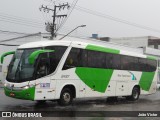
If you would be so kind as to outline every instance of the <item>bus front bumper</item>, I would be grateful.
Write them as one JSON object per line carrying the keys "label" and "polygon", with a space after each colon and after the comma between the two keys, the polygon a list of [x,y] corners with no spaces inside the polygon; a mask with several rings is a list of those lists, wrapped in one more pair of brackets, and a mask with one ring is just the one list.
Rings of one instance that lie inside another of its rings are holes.
{"label": "bus front bumper", "polygon": [[4,87],[4,91],[6,96],[19,99],[30,100],[34,100],[35,92],[35,87],[31,87],[27,89],[19,90],[13,90],[9,89],[6,87]]}

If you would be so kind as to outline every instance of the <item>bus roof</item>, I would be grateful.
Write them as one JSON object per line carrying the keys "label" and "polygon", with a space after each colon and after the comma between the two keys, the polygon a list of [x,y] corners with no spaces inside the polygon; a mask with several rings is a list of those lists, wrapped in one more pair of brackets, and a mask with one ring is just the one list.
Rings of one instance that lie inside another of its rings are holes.
{"label": "bus roof", "polygon": [[27,43],[19,46],[18,49],[29,48],[36,48],[48,46],[56,45],[65,46],[69,46],[71,42],[72,41],[65,41],[51,40],[53,41],[49,40],[45,39],[47,40],[42,41],[32,42]]}
{"label": "bus roof", "polygon": [[73,44],[78,44],[78,43],[82,45],[87,45],[91,44],[93,45],[100,46],[108,48],[116,48],[114,49],[129,51],[143,54],[143,49],[141,48],[137,48],[130,46],[125,45],[117,43],[113,43],[99,40],[93,39],[89,39],[91,38],[86,39],[71,37],[66,37],[66,38],[62,40],[57,40],[59,39],[52,40],[44,39],[44,38],[40,41],[27,43],[22,45],[18,47],[18,49],[27,48],[34,48],[47,46],[56,45],[64,46],[68,46],[72,43]]}
{"label": "bus roof", "polygon": [[141,57],[145,58],[148,56],[144,55],[143,50],[142,48],[135,48],[131,46],[128,46],[120,44],[108,42],[103,41],[94,39],[83,39],[71,37],[66,37],[65,39],[61,40],[53,40],[43,39],[40,41],[27,43],[20,46],[17,48],[19,49],[36,48],[48,46],[69,46],[71,45],[72,47],[81,48],[85,49],[86,48],[92,49],[95,45],[95,50],[99,51],[99,47],[100,49],[103,48],[101,49],[105,48],[108,48],[114,51],[120,51],[119,54],[123,54],[125,55]]}

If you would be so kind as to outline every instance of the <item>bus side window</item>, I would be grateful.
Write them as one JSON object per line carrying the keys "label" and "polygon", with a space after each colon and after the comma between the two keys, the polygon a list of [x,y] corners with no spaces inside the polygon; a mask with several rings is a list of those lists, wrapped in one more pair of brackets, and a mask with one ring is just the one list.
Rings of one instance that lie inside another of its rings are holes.
{"label": "bus side window", "polygon": [[131,56],[129,56],[121,55],[121,69],[124,70],[135,70],[137,66],[136,67],[137,62],[136,64],[136,58]]}
{"label": "bus side window", "polygon": [[147,61],[147,60],[143,58],[139,58],[139,71],[146,71],[147,69],[147,63],[146,65]]}
{"label": "bus side window", "polygon": [[49,62],[50,66],[49,64],[50,69],[49,74],[53,73],[56,69],[63,55],[67,48],[67,46],[49,46],[45,47],[45,49],[54,50],[54,52],[49,53],[49,61],[50,63]]}
{"label": "bus side window", "polygon": [[139,71],[139,69],[138,58],[137,57],[133,57],[133,59],[131,60],[133,60],[131,64],[132,64],[131,70],[134,71]]}
{"label": "bus side window", "polygon": [[89,50],[88,53],[88,67],[89,67],[93,68],[91,67],[96,68],[105,68],[106,66],[105,60],[106,61],[105,53],[101,52],[93,51]]}
{"label": "bus side window", "polygon": [[157,64],[156,60],[147,60],[147,68],[148,72],[152,72],[156,71],[157,65]]}
{"label": "bus side window", "polygon": [[128,68],[128,63],[127,56],[121,55],[121,69],[123,70],[127,70]]}
{"label": "bus side window", "polygon": [[114,54],[113,55],[113,61],[112,68],[115,69],[119,69],[120,71],[121,67],[121,64],[120,55]]}
{"label": "bus side window", "polygon": [[79,61],[81,66],[78,67],[87,67],[88,65],[87,58],[88,60],[88,50],[81,49],[81,58],[80,56]]}
{"label": "bus side window", "polygon": [[81,67],[82,65],[81,60],[82,62],[81,58],[82,54],[81,49],[76,48],[72,48],[67,58],[63,67],[63,71],[64,70],[71,68],[77,67]]}
{"label": "bus side window", "polygon": [[108,69],[112,69],[113,61],[113,55],[111,54],[106,54],[106,68]]}

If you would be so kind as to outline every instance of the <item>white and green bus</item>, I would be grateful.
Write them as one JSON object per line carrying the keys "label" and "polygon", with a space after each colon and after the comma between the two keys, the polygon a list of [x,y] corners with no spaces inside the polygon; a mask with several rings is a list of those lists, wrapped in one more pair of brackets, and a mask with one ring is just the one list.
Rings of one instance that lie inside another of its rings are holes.
{"label": "white and green bus", "polygon": [[1,63],[3,63],[4,57],[13,53],[13,57],[9,65],[7,75],[4,86],[4,91],[6,96],[19,99],[39,101],[53,100],[57,100],[60,105],[67,105],[71,104],[74,98],[102,97],[116,97],[123,96],[129,99],[134,101],[139,99],[139,95],[144,94],[151,94],[156,92],[157,78],[158,69],[157,68],[157,61],[154,57],[145,55],[140,52],[136,52],[129,47],[124,47],[114,44],[110,43],[94,42],[86,42],[70,40],[56,40],[52,41],[46,40],[48,41],[42,41],[29,43],[19,46],[17,50],[5,53],[1,57]]}

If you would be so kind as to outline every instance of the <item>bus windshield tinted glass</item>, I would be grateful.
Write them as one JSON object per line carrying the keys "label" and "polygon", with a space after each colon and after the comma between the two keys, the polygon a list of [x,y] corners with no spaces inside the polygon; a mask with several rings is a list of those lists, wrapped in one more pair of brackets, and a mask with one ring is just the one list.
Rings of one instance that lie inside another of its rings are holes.
{"label": "bus windshield tinted glass", "polygon": [[17,50],[10,63],[8,71],[7,78],[6,80],[10,82],[22,82],[34,80],[45,76],[53,73],[56,69],[63,55],[67,48],[67,46],[48,46],[43,49],[50,50],[54,50],[54,52],[43,53],[39,55],[34,64],[30,64],[28,59],[31,54],[32,53],[37,50],[40,50],[40,48],[26,49],[21,50]]}
{"label": "bus windshield tinted glass", "polygon": [[35,75],[36,79],[46,76],[50,74],[54,73],[54,72],[56,69],[60,61],[61,60],[64,53],[67,47],[65,46],[48,46],[43,49],[50,50],[54,50],[54,52],[44,53],[40,55],[39,56],[36,70]]}
{"label": "bus windshield tinted glass", "polygon": [[33,78],[34,68],[35,70],[34,65],[29,64],[28,58],[32,52],[33,52],[40,49],[38,48],[39,49],[35,48],[37,49],[33,48],[35,49],[27,49],[21,50],[17,50],[11,61],[10,65],[9,66],[7,77],[7,80],[11,82],[17,82],[15,81],[19,82],[18,81],[22,82]]}

